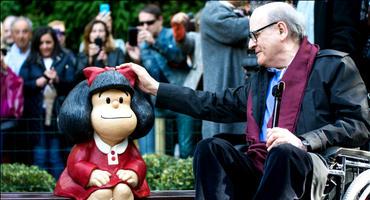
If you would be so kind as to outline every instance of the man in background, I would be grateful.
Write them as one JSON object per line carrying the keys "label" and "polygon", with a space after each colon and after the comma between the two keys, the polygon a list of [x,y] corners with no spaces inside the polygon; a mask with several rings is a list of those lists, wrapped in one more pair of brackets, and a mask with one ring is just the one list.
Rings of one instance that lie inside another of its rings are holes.
{"label": "man in background", "polygon": [[3,29],[2,44],[1,48],[3,48],[9,51],[11,46],[13,45],[14,41],[11,34],[11,25],[17,17],[10,15],[5,18],[3,22]]}
{"label": "man in background", "polygon": [[30,19],[22,16],[15,19],[11,26],[11,34],[14,41],[14,43],[11,47],[5,58],[5,61],[15,74],[19,75],[20,70],[22,65],[28,56],[30,52],[30,43],[32,35],[32,23]]}

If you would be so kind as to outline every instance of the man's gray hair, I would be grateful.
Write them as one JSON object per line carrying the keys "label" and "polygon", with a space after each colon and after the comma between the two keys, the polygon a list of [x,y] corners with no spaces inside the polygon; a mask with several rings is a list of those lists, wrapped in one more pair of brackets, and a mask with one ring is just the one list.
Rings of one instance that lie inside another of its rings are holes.
{"label": "man's gray hair", "polygon": [[300,41],[302,40],[305,35],[306,37],[305,28],[305,19],[303,15],[295,9],[289,4],[280,2],[275,2],[268,5],[269,9],[268,10],[267,19],[270,23],[280,21],[282,21],[286,23],[289,30],[291,34],[291,37]]}
{"label": "man's gray hair", "polygon": [[27,25],[28,23],[28,28],[29,28],[31,32],[32,30],[32,21],[28,18],[23,16],[19,16],[21,17],[17,17],[12,23],[11,26],[11,30],[13,30],[14,25],[19,21],[26,21]]}
{"label": "man's gray hair", "polygon": [[4,19],[3,23],[4,25],[6,21],[7,22],[11,28],[11,25],[13,22],[17,17],[12,15],[10,15],[8,16]]}

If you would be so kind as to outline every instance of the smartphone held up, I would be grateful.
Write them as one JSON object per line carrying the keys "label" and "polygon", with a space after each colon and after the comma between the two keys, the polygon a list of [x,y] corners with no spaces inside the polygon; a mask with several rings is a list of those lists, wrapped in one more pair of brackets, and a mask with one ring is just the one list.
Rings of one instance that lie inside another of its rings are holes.
{"label": "smartphone held up", "polygon": [[130,46],[137,46],[137,39],[138,33],[138,31],[139,33],[138,28],[134,27],[129,27],[128,32],[128,41]]}
{"label": "smartphone held up", "polygon": [[110,5],[106,3],[102,3],[101,5],[100,3],[99,12],[103,14],[104,14],[104,15],[109,13],[110,11]]}

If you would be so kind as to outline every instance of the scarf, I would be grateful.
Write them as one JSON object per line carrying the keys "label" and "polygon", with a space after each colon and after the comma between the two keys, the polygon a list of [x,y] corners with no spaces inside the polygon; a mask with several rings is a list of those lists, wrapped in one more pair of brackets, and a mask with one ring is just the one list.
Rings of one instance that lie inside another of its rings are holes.
{"label": "scarf", "polygon": [[[298,51],[281,80],[285,82],[285,89],[282,96],[280,108],[279,122],[278,123],[280,128],[285,128],[294,133],[295,131],[305,90],[316,55],[319,49],[319,47],[308,42],[306,36],[302,41]],[[255,114],[253,109],[253,105],[257,105],[256,101],[260,99],[254,97],[261,94],[256,93],[255,94],[251,88],[248,95],[247,108],[247,124],[246,135],[247,141],[251,144],[246,153],[254,160],[255,167],[261,172],[263,171],[263,166],[267,153],[267,149],[264,143],[259,141],[260,128],[255,118]],[[271,127],[272,121],[271,117],[267,126],[267,127]],[[256,87],[253,84],[252,87]]]}

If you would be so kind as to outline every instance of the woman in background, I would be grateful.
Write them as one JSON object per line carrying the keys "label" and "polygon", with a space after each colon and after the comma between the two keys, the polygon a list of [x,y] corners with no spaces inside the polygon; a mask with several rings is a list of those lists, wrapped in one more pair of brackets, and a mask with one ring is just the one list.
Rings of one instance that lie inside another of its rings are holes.
{"label": "woman in background", "polygon": [[52,28],[48,27],[40,27],[34,31],[31,46],[31,51],[29,56],[21,68],[20,75],[24,80],[24,116],[27,120],[27,129],[37,136],[32,138],[35,140],[33,149],[34,155],[33,163],[38,166],[47,170],[57,179],[64,168],[64,164],[61,155],[60,135],[55,133],[59,132],[56,125],[56,117],[63,101],[72,87],[74,82],[75,66],[73,57],[62,49],[58,41],[56,34]]}
{"label": "woman in background", "polygon": [[85,27],[84,34],[84,45],[83,52],[78,55],[77,78],[78,82],[85,79],[81,71],[86,67],[91,66],[101,67],[110,66],[117,66],[124,63],[124,55],[121,49],[116,47],[114,41],[110,32],[107,26],[103,21],[97,20],[93,20]]}

